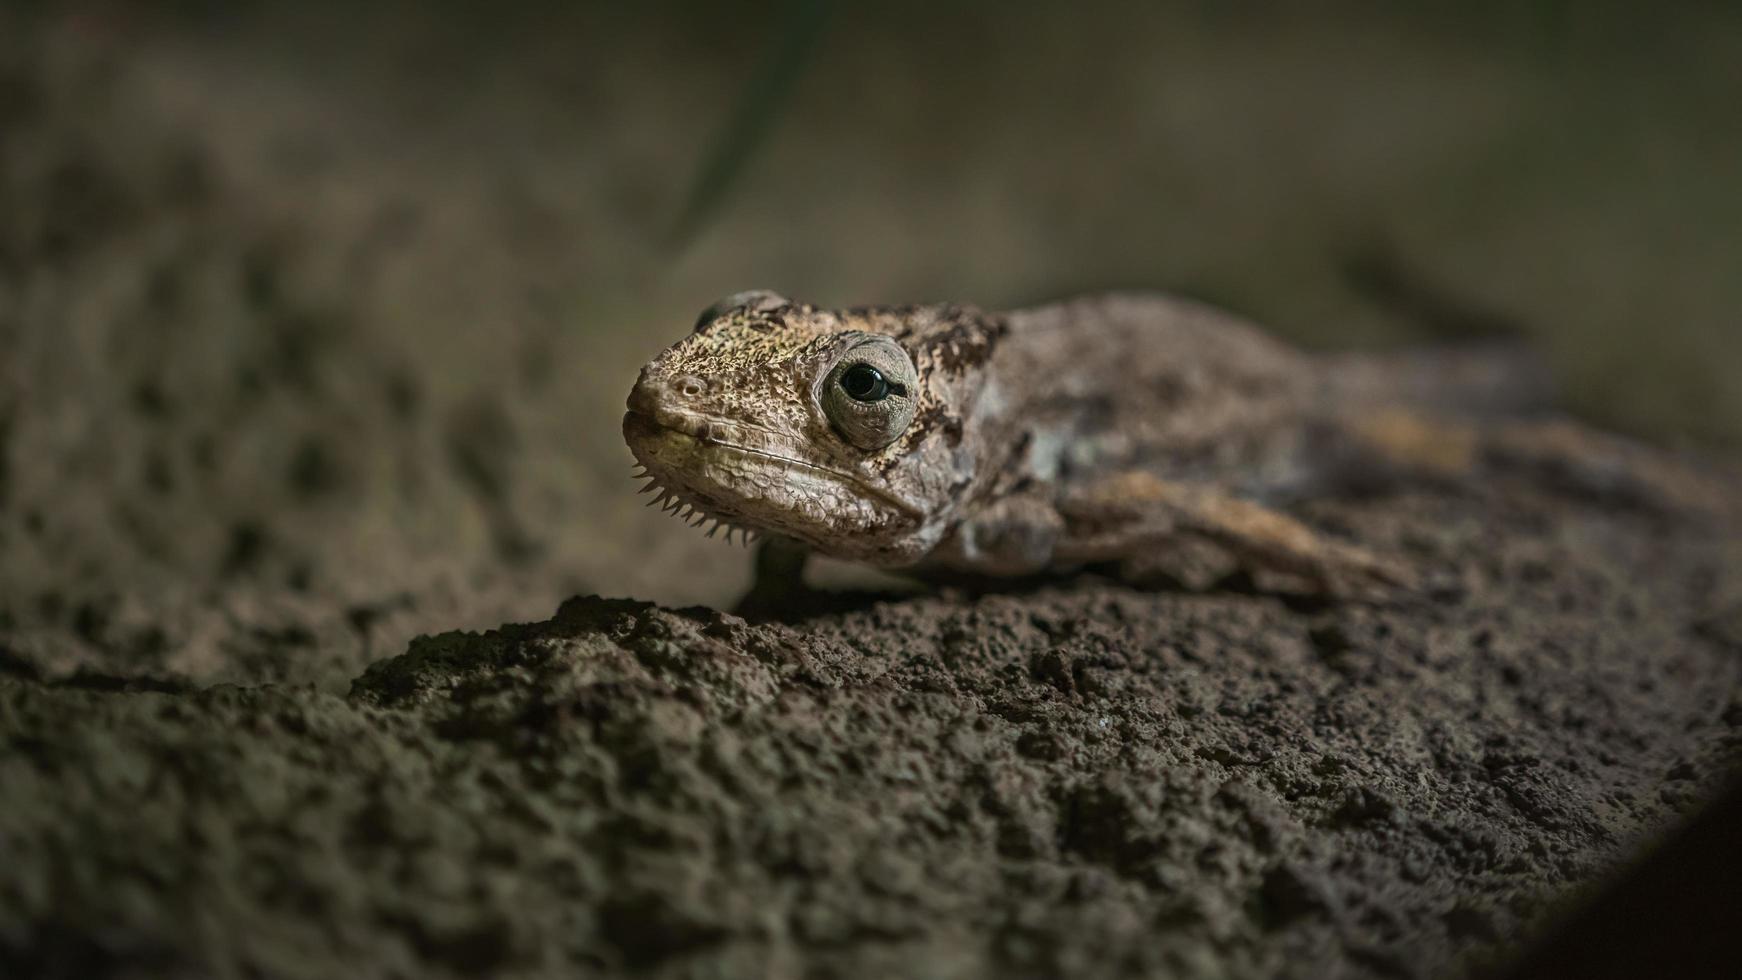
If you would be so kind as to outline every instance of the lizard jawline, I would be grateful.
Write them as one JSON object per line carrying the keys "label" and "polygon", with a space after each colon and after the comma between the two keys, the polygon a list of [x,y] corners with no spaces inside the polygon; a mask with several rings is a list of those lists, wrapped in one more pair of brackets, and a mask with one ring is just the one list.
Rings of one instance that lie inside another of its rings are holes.
{"label": "lizard jawline", "polygon": [[[725,452],[783,467],[794,467],[849,489],[893,510],[902,517],[917,523],[924,519],[925,510],[882,489],[868,484],[854,475],[804,460],[722,440],[665,424],[645,414],[632,411],[625,414],[624,428],[629,446],[639,462],[664,483],[687,485],[684,474],[667,465],[654,454],[644,451],[645,441],[657,438],[685,440],[701,452]],[[749,514],[734,513],[734,518],[751,523],[762,523]],[[715,508],[732,512],[739,509],[713,501]]]}

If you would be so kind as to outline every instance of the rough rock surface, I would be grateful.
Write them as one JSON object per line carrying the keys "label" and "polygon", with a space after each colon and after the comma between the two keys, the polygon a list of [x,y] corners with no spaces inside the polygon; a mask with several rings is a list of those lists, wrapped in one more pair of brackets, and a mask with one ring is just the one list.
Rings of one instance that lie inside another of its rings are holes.
{"label": "rough rock surface", "polygon": [[1707,793],[1742,748],[1742,650],[1734,633],[1734,540],[1688,520],[1613,511],[1511,486],[1482,494],[1414,493],[1317,508],[1309,516],[1443,571],[1433,594],[1391,606],[1313,607],[1267,595],[1144,593],[1089,579],[1013,595],[940,595],[872,603],[787,624],[754,624],[716,611],[577,597],[545,623],[427,637],[357,677],[347,698],[295,686],[183,688],[80,676],[49,685],[21,675],[0,681],[0,849],[12,856],[0,889],[0,959],[9,974],[89,975],[125,964],[136,972],[297,976],[584,972],[672,975],[1009,976],[1013,975],[1446,976],[1491,964],[1561,902]]}

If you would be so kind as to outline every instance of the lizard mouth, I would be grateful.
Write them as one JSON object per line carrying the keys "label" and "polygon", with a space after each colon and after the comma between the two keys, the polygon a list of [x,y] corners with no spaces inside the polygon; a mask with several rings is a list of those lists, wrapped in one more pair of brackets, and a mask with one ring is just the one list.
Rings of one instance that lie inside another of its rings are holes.
{"label": "lizard mouth", "polygon": [[[755,530],[772,530],[804,538],[816,536],[805,532],[814,524],[822,534],[851,514],[860,514],[866,524],[885,523],[890,516],[911,521],[923,515],[912,503],[839,470],[723,438],[730,430],[722,424],[699,420],[681,428],[632,409],[623,416],[623,431],[627,444],[651,482],[642,492],[658,492],[648,506],[659,505],[698,527],[714,521],[710,536],[725,528],[728,540],[735,530],[749,539]],[[870,520],[880,510],[884,521]]]}

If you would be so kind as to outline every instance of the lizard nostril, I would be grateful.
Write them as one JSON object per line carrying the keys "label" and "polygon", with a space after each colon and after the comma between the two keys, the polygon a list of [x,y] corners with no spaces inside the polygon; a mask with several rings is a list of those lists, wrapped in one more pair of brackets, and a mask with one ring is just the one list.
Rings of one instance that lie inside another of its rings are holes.
{"label": "lizard nostril", "polygon": [[676,380],[675,389],[683,396],[687,398],[696,398],[705,392],[707,386],[701,379],[691,376],[685,376]]}

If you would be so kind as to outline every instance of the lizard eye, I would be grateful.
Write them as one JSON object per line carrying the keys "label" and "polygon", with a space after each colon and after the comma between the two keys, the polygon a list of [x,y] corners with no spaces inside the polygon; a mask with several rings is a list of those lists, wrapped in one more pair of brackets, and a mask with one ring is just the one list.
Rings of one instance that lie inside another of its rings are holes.
{"label": "lizard eye", "polygon": [[849,444],[866,451],[881,449],[898,439],[911,423],[915,413],[916,401],[911,395],[917,382],[917,373],[907,353],[891,338],[880,336],[869,336],[850,347],[825,378],[819,401],[831,425]]}
{"label": "lizard eye", "polygon": [[839,382],[842,389],[853,399],[863,402],[874,402],[884,400],[890,394],[890,385],[883,375],[870,365],[861,363],[852,366],[842,373]]}

